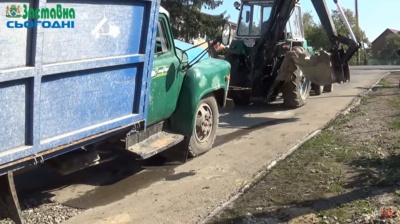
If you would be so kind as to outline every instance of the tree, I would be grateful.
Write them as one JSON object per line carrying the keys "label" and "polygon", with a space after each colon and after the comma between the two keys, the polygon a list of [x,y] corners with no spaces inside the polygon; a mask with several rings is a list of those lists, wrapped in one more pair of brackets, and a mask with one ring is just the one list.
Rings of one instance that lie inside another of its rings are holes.
{"label": "tree", "polygon": [[387,60],[398,60],[399,58],[399,57],[396,52],[396,50],[400,49],[400,36],[398,35],[392,34],[394,35],[389,35],[386,39],[386,43],[382,50],[379,54],[379,58]]}
{"label": "tree", "polygon": [[198,37],[200,35],[206,35],[211,38],[215,38],[222,30],[223,25],[227,19],[226,15],[225,17],[226,12],[219,15],[214,16],[201,13],[201,8],[214,9],[222,4],[222,0],[162,0],[161,4],[164,8],[170,12],[170,18],[173,31],[175,38],[179,38],[183,39],[187,42],[189,42],[189,39]]}
{"label": "tree", "polygon": [[303,18],[304,30],[305,34],[308,34],[312,33],[312,28],[316,26],[316,25],[310,12],[306,12],[303,14]]}
{"label": "tree", "polygon": [[[348,9],[343,9],[345,15],[356,37],[358,41],[369,46],[371,44],[366,35],[364,31],[358,26],[357,27],[357,22],[354,14],[352,10]],[[336,10],[335,9],[332,13],[333,20],[337,30],[339,34],[349,37],[350,37],[350,34],[346,26],[342,21],[340,13]]]}
{"label": "tree", "polygon": [[304,28],[305,37],[309,46],[311,46],[316,50],[325,49],[325,50],[329,49],[330,45],[330,43],[327,36],[325,31],[321,24],[315,22],[310,12],[307,12],[303,14],[303,18]]}
{"label": "tree", "polygon": [[[327,50],[330,48],[330,43],[327,35],[323,27],[320,23],[315,23],[309,11],[303,14],[305,36],[307,41],[309,45],[318,50],[322,49]],[[365,45],[370,46],[370,43],[364,31],[357,26],[356,19],[352,10],[348,9],[343,9],[345,15],[356,37],[357,41],[362,43]],[[342,20],[341,15],[337,10],[332,10],[331,15],[338,34],[350,38],[350,34],[345,24]],[[362,56],[361,59],[365,59],[366,55],[366,50],[362,48],[359,52]],[[349,63],[354,64],[357,60],[354,54]]]}

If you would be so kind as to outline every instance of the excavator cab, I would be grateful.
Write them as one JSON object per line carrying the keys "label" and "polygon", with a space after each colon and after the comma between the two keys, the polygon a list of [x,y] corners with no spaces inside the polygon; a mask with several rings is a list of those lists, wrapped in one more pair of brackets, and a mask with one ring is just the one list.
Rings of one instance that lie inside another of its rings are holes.
{"label": "excavator cab", "polygon": [[[307,79],[316,85],[325,86],[335,83],[342,83],[350,81],[350,75],[348,62],[361,45],[357,41],[338,0],[333,0],[342,16],[342,21],[349,30],[350,36],[340,35],[337,32],[325,0],[310,0],[314,7],[331,44],[331,48],[314,53],[310,51],[304,36],[304,27],[299,0],[241,0],[241,2],[235,2],[234,6],[240,11],[237,26],[236,35],[231,42],[230,27],[226,26],[225,32],[230,38],[224,37],[222,43],[229,47],[225,59],[231,63],[231,93],[245,90],[252,95],[267,97],[276,95],[280,90],[280,81],[288,82],[291,78],[290,72],[282,72],[282,66],[296,67]],[[308,93],[304,93],[304,101]],[[346,51],[344,45],[347,45]]]}
{"label": "excavator cab", "polygon": [[[236,3],[237,6],[241,5],[239,21],[236,34],[237,38],[246,40],[246,47],[253,47],[255,41],[261,37],[261,34],[266,32],[267,25],[271,14],[272,7],[274,2],[273,0],[267,1],[245,1],[241,4],[237,2]],[[279,36],[279,41],[284,41],[288,39],[291,39],[299,41],[304,41],[304,27],[302,19],[301,6],[298,2],[295,7],[293,12],[288,22],[284,33],[283,31],[280,37]]]}

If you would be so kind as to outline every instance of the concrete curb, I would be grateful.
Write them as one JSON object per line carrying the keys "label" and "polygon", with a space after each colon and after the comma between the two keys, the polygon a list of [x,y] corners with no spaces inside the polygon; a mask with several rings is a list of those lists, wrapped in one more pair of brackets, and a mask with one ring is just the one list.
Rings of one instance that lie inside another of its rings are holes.
{"label": "concrete curb", "polygon": [[202,221],[199,223],[206,224],[211,221],[212,218],[224,210],[252,187],[280,161],[284,160],[286,158],[299,148],[305,143],[320,134],[322,130],[326,129],[331,123],[333,121],[337,119],[338,117],[347,115],[355,108],[361,104],[361,98],[370,93],[379,83],[382,79],[392,72],[387,72],[379,78],[377,82],[365,91],[357,95],[346,108],[339,112],[331,119],[321,128],[309,134],[303,139],[293,147],[273,161],[269,165],[265,166],[253,177],[249,183],[245,185],[227,201],[222,204],[215,209]]}

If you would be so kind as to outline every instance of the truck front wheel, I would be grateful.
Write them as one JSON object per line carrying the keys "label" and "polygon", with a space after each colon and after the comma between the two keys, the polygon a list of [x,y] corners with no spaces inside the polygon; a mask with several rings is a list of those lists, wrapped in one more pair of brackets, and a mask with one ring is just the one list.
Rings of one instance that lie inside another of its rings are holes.
{"label": "truck front wheel", "polygon": [[190,157],[195,157],[200,155],[210,150],[211,149],[216,137],[219,120],[219,115],[218,106],[215,97],[211,95],[208,95],[201,100],[198,105],[195,117],[195,123],[192,136],[191,136],[185,140],[188,144],[189,154]]}

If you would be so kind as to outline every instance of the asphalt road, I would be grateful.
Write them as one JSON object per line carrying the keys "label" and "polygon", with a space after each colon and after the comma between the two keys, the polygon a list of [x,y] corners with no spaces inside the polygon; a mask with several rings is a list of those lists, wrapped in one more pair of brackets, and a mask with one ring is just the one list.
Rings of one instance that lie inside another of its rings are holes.
{"label": "asphalt road", "polygon": [[[270,105],[253,105],[245,107],[237,107],[231,111],[221,111],[220,126],[214,148],[209,152],[182,165],[160,166],[147,165],[146,169],[133,165],[118,171],[116,167],[102,167],[104,174],[93,178],[89,169],[86,174],[81,172],[75,180],[73,175],[61,182],[55,181],[49,173],[47,176],[48,182],[58,182],[48,187],[55,200],[70,205],[89,209],[64,223],[108,223],[197,223],[202,221],[208,214],[235,194],[259,172],[307,136],[327,123],[339,112],[346,108],[355,96],[374,84],[381,76],[391,70],[400,70],[400,67],[369,67],[364,66],[352,68],[352,79],[350,83],[334,86],[334,92],[310,97],[307,104],[303,107],[295,110],[286,110],[280,106],[280,101]],[[111,183],[104,183],[108,178],[117,176],[121,176]],[[125,162],[130,163],[129,157],[124,157]],[[116,166],[123,166],[121,160]]]}

